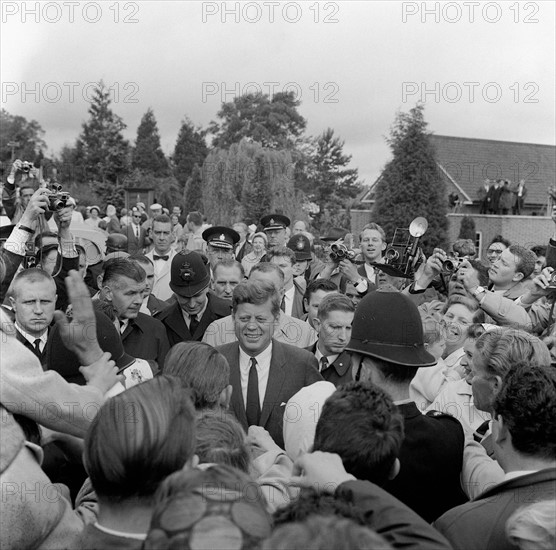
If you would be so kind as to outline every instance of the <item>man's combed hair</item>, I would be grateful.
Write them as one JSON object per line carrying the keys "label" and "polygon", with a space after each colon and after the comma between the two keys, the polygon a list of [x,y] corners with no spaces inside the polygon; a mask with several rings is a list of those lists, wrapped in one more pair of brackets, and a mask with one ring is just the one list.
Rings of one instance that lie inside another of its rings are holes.
{"label": "man's combed hair", "polygon": [[339,292],[338,285],[328,279],[321,278],[317,278],[312,281],[308,284],[303,298],[310,302],[311,295],[318,291],[333,292]]}
{"label": "man's combed hair", "polygon": [[556,371],[555,367],[531,365],[526,362],[513,365],[503,382],[500,391],[494,399],[493,408],[495,417],[501,416],[504,424],[511,434],[512,445],[516,451],[525,455],[553,460],[556,455]]}
{"label": "man's combed hair", "polygon": [[151,500],[160,482],[168,475],[182,468],[193,455],[195,447],[195,411],[188,391],[178,378],[162,375],[137,385],[106,401],[93,420],[85,439],[84,463],[94,489],[100,500],[115,503],[132,498]]}
{"label": "man's combed hair", "polygon": [[103,286],[106,286],[113,282],[117,282],[120,277],[126,277],[138,283],[144,281],[146,277],[146,272],[138,263],[128,258],[121,259],[116,259],[106,262],[103,278]]}
{"label": "man's combed hair", "polygon": [[241,279],[242,281],[245,277],[245,271],[243,265],[239,262],[233,259],[227,259],[217,262],[214,267],[213,272],[215,274],[219,267],[226,268],[235,268],[239,270]]}
{"label": "man's combed hair", "polygon": [[385,231],[381,226],[374,222],[373,222],[366,224],[361,231],[359,238],[361,240],[362,235],[365,230],[374,230],[378,232],[381,236],[382,241],[386,243],[387,242],[386,235]]}
{"label": "man's combed hair", "polygon": [[313,450],[335,453],[341,457],[346,470],[358,479],[367,480],[382,486],[387,480],[395,460],[399,454],[404,433],[402,416],[386,393],[381,389],[367,382],[352,382],[341,387],[325,401],[316,429]]}
{"label": "man's combed hair", "polygon": [[47,281],[51,281],[54,286],[55,284],[54,280],[50,274],[43,270],[39,268],[28,268],[30,269],[25,269],[19,272],[13,279],[12,288],[15,289],[24,283],[29,283],[29,284]]}
{"label": "man's combed hair", "polygon": [[290,259],[292,266],[297,262],[295,252],[288,247],[282,246],[283,247],[278,247],[268,251],[267,254],[267,261],[271,261],[275,257],[281,258],[286,257]]}
{"label": "man's combed hair", "polygon": [[280,313],[280,296],[271,282],[262,281],[249,281],[241,283],[234,288],[232,300],[232,311],[234,315],[237,311],[239,304],[245,304],[262,305],[271,299],[271,311],[274,317],[278,317]]}
{"label": "man's combed hair", "polygon": [[517,260],[516,267],[516,272],[522,273],[525,279],[529,277],[534,271],[536,259],[536,254],[529,249],[519,245],[513,245],[509,247],[509,251],[515,256]]}
{"label": "man's combed hair", "polygon": [[230,384],[230,369],[227,359],[213,347],[203,342],[181,342],[172,347],[165,359],[164,374],[178,376],[191,391],[196,409],[214,408],[218,406],[221,393]]}
{"label": "man's combed hair", "polygon": [[251,275],[258,272],[263,273],[269,273],[278,274],[281,282],[281,286],[283,286],[285,278],[283,272],[276,264],[268,262],[260,262],[254,265],[251,269],[249,275],[251,278]]}
{"label": "man's combed hair", "polygon": [[129,260],[134,261],[142,265],[146,265],[151,264],[149,265],[154,265],[151,259],[146,256],[138,253],[133,255],[128,258]]}
{"label": "man's combed hair", "polygon": [[160,214],[153,218],[153,226],[154,228],[154,223],[171,223],[171,221],[170,217],[166,214]]}
{"label": "man's combed hair", "polygon": [[194,212],[189,212],[187,216],[187,221],[192,223],[196,226],[202,226],[203,222],[203,217],[201,213],[197,211],[192,211]]}
{"label": "man's combed hair", "polygon": [[348,313],[355,313],[355,307],[350,299],[346,296],[338,292],[339,293],[332,293],[325,296],[320,303],[318,310],[318,317],[321,321],[327,318],[328,315],[333,311],[340,311]]}

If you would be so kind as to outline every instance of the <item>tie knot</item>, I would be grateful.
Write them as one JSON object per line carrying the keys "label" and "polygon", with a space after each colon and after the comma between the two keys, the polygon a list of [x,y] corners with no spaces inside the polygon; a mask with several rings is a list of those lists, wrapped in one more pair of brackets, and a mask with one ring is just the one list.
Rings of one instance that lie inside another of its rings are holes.
{"label": "tie knot", "polygon": [[328,360],[326,356],[322,356],[320,361],[321,367],[321,371],[323,371],[327,368],[329,364]]}
{"label": "tie knot", "polygon": [[164,255],[160,256],[155,254],[153,254],[153,259],[156,260],[160,260],[167,261],[169,259],[169,255]]}
{"label": "tie knot", "polygon": [[255,367],[256,369],[257,364],[257,360],[253,357],[251,357],[250,360],[251,367]]}

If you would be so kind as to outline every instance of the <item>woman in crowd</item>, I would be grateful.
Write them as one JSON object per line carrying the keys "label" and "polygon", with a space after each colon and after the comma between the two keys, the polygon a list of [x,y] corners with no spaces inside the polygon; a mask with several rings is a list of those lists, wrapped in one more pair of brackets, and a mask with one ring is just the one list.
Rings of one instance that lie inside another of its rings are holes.
{"label": "woman in crowd", "polygon": [[252,243],[253,249],[250,253],[244,256],[241,262],[244,268],[245,272],[245,276],[248,277],[251,269],[254,265],[258,264],[265,254],[268,241],[266,234],[263,232],[258,232],[253,235],[252,239]]}

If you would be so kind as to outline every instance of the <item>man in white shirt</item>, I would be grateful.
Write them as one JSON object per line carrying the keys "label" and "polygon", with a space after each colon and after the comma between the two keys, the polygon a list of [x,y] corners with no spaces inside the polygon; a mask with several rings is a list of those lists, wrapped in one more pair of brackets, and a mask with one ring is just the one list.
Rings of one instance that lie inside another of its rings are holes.
{"label": "man in white shirt", "polygon": [[152,293],[161,300],[166,301],[172,297],[173,293],[170,287],[171,266],[172,260],[176,253],[171,246],[173,242],[171,220],[167,215],[161,215],[153,219],[152,228],[152,235],[154,247],[146,256],[154,263],[155,277]]}
{"label": "man in white shirt", "polygon": [[302,319],[305,314],[303,306],[303,300],[305,289],[304,280],[294,279],[294,267],[296,263],[296,259],[295,252],[286,247],[278,247],[271,250],[267,253],[267,258],[269,262],[278,266],[284,274],[284,294],[281,305],[281,309],[285,314],[298,319]]}

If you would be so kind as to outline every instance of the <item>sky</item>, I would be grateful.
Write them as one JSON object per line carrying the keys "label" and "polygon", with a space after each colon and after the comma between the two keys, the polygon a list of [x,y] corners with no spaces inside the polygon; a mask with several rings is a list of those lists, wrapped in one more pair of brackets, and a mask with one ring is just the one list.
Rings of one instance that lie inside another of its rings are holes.
{"label": "sky", "polygon": [[306,134],[316,136],[330,126],[345,141],[344,152],[352,156],[351,167],[357,168],[365,184],[373,184],[391,155],[385,140],[398,111],[406,112],[423,100],[430,131],[442,135],[555,145],[555,27],[555,3],[551,1],[523,2],[400,2],[393,1],[203,2],[190,1],[100,2],[4,2],[0,3],[2,12],[0,45],[2,105],[11,114],[37,120],[44,129],[49,154],[57,154],[63,145],[73,145],[87,117],[92,86],[101,79],[112,91],[113,109],[128,124],[124,135],[133,143],[142,116],[150,106],[155,112],[164,152],[171,155],[182,119],[186,116],[196,125],[205,127],[214,119],[223,102],[245,92],[274,93],[285,90],[294,91],[301,104],[298,111],[308,120]]}

